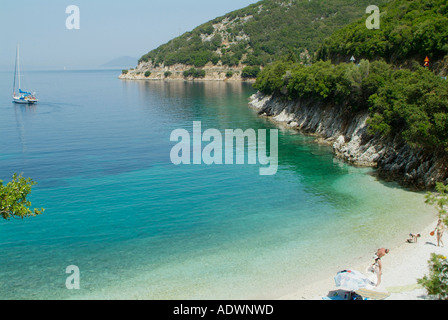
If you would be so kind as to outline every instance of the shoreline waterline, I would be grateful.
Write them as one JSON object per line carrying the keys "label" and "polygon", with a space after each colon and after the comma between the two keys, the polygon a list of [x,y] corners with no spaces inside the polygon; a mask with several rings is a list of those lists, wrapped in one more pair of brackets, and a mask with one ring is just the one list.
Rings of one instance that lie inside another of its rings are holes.
{"label": "shoreline waterline", "polygon": [[[429,270],[428,264],[431,254],[435,253],[445,255],[448,253],[448,248],[444,247],[437,247],[435,237],[429,235],[437,223],[437,219],[433,219],[433,221],[425,226],[414,230],[414,233],[420,233],[422,236],[417,243],[407,243],[405,238],[399,243],[389,247],[390,251],[383,259],[383,272],[382,283],[378,288],[374,288],[375,291],[389,293],[387,300],[425,300],[432,299],[423,287],[417,284],[417,280],[428,274]],[[338,290],[335,284],[334,277],[337,273],[323,275],[321,280],[311,282],[295,291],[277,298],[277,300],[321,300],[332,292]],[[357,261],[348,262],[348,269],[357,270],[365,274],[366,267],[372,263],[372,259],[367,259],[361,262]]]}
{"label": "shoreline waterline", "polygon": [[[83,296],[87,299],[111,299],[127,297],[133,299],[253,299],[257,300],[272,299],[314,299],[315,287],[324,289],[325,296],[332,288],[333,277],[338,271],[348,268],[356,269],[358,265],[363,267],[362,272],[370,261],[370,257],[381,243],[381,239],[372,238],[372,233],[367,241],[371,241],[371,250],[358,250],[356,255],[347,255],[345,248],[339,255],[339,259],[334,265],[327,260],[316,259],[307,262],[306,266],[301,265],[302,259],[307,260],[315,254],[320,257],[338,258],[330,253],[322,252],[317,237],[310,245],[306,253],[294,243],[274,243],[262,250],[249,246],[245,247],[245,242],[251,242],[260,243],[274,240],[280,230],[276,231],[274,237],[268,229],[266,235],[259,235],[257,240],[249,236],[248,239],[221,245],[218,252],[214,247],[202,250],[191,256],[181,255],[167,264],[162,264],[155,271],[153,266],[141,266],[141,272],[127,283],[117,284],[119,287],[110,287],[106,296],[95,294]],[[397,236],[383,245],[391,249],[388,258],[396,254],[396,248],[406,240]],[[158,277],[169,283],[179,285],[167,291],[153,281]],[[195,274],[197,282],[186,281],[181,285],[176,281],[181,281],[180,274]],[[230,290],[237,282],[244,282],[252,289],[245,293],[239,289]],[[403,236],[421,229],[416,227],[423,224],[420,222],[408,227],[401,232]],[[352,242],[363,235],[358,233],[355,237],[346,237],[342,234],[341,242]],[[265,273],[277,272],[278,280],[266,281]],[[221,277],[214,276],[216,269],[226,273],[239,270],[232,275]],[[428,216],[423,219],[427,224],[431,224],[433,211],[428,205]],[[385,270],[390,270],[387,259],[384,258]],[[330,252],[338,249],[334,247],[329,247],[330,240],[326,245]],[[265,268],[267,263],[276,265],[272,268]],[[327,266],[319,271],[319,264]],[[246,255],[246,259],[239,260],[241,255]],[[184,295],[183,291],[189,291],[191,295]],[[404,194],[411,195],[407,191],[403,190]],[[296,254],[298,259],[290,258]],[[181,287],[185,288],[176,294]],[[210,272],[210,280],[206,275]],[[383,283],[387,285],[387,277]],[[259,250],[255,255],[253,250]],[[247,269],[243,273],[241,268]],[[295,267],[294,260],[298,263]],[[312,251],[316,246],[316,252]],[[282,273],[286,273],[283,278]]]}
{"label": "shoreline waterline", "polygon": [[[348,258],[345,268],[334,268],[329,272],[323,272],[309,280],[296,290],[284,295],[274,298],[280,300],[297,300],[310,300],[320,299],[328,294],[333,290],[337,290],[334,283],[334,277],[339,270],[348,269],[358,270],[364,273],[366,267],[372,263],[371,255],[375,252],[373,248],[371,254],[366,253],[365,257],[356,259]],[[273,123],[278,127],[287,130],[294,130],[302,134],[313,138],[314,143],[326,146],[332,146],[334,142],[325,139],[321,134],[302,132],[285,121],[284,117],[281,115],[274,116],[260,115]],[[392,243],[380,245],[391,249],[391,254],[398,252],[402,256],[408,256],[410,251],[409,246],[402,246],[406,239],[402,238],[404,234],[400,234]],[[434,224],[434,218],[430,219],[422,226],[420,223],[415,225],[406,235],[412,233],[429,234],[429,230]],[[414,286],[417,281],[413,274],[401,281],[395,282],[403,286],[409,285],[408,281]],[[370,174],[377,179],[381,183],[399,183],[394,180],[388,181],[379,176],[375,169]],[[403,186],[402,188],[410,192],[422,193],[421,189],[415,188],[411,186]],[[429,257],[423,248],[418,255],[427,263]],[[348,165],[359,168],[374,168],[376,164],[363,165],[353,164]],[[249,107],[255,110],[259,109],[252,104],[256,95],[250,97]],[[384,282],[377,290],[386,291]],[[396,260],[393,268],[398,269],[401,267]],[[425,268],[420,265],[420,277],[423,275],[421,270]],[[437,216],[437,211],[433,209],[433,217]],[[421,288],[419,294],[423,296]],[[415,295],[410,298],[416,299]],[[340,161],[348,162],[342,159]],[[394,298],[400,299],[398,296]]]}

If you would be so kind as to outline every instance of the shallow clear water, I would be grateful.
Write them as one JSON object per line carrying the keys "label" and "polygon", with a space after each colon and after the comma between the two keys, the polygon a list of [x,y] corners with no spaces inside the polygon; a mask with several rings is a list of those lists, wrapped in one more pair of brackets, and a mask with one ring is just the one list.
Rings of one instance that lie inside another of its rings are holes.
{"label": "shallow clear water", "polygon": [[[169,141],[172,130],[185,127],[191,133],[193,121],[202,121],[202,129],[275,129],[274,124],[260,117],[247,106],[247,99],[254,91],[249,84],[214,82],[207,83],[122,81],[117,79],[118,71],[76,71],[70,72],[30,72],[25,78],[38,92],[40,104],[30,107],[11,104],[12,74],[0,73],[0,179],[8,182],[15,171],[38,182],[31,196],[33,206],[47,208],[43,215],[23,220],[0,221],[0,299],[231,299],[274,298],[290,292],[326,272],[336,272],[358,259],[368,259],[379,246],[391,246],[402,240],[419,225],[428,223],[432,217],[422,195],[404,190],[394,184],[377,181],[371,174],[373,170],[351,167],[334,158],[330,148],[313,143],[313,139],[282,128],[279,137],[279,172],[274,176],[259,176],[259,165],[172,165],[169,152],[175,143]],[[68,265],[77,265],[81,271],[80,290],[68,290],[65,285]]]}

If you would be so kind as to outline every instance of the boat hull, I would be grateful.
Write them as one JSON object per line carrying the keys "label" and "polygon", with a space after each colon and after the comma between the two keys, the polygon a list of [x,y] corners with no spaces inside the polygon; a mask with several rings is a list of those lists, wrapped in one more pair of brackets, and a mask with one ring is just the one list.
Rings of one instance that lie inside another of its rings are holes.
{"label": "boat hull", "polygon": [[36,99],[23,99],[13,98],[13,102],[19,104],[34,104],[38,102],[38,100]]}

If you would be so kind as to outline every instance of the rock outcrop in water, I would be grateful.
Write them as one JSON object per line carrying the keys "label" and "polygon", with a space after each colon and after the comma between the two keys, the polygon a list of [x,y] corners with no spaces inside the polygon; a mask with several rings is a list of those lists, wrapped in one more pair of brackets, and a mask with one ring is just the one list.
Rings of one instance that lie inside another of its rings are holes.
{"label": "rock outcrop in water", "polygon": [[367,122],[369,115],[367,111],[356,114],[349,114],[336,106],[330,106],[312,101],[289,101],[276,97],[265,95],[260,92],[251,96],[249,105],[258,111],[260,115],[268,116],[275,121],[283,123],[304,133],[316,135],[321,141],[332,145],[335,155],[354,165],[376,167],[378,176],[386,180],[396,180],[402,185],[416,189],[432,189],[438,181],[448,184],[448,158],[442,154],[431,153],[412,148],[398,135],[392,138],[386,139],[378,135],[374,136],[369,135]]}

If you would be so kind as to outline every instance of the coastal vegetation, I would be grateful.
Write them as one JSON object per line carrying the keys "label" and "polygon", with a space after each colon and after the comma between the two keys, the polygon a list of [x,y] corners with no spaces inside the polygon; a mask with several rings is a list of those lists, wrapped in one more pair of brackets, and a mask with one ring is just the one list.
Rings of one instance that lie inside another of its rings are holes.
{"label": "coastal vegetation", "polygon": [[435,206],[438,212],[440,220],[441,219],[442,219],[445,225],[448,226],[448,213],[447,209],[448,203],[448,187],[441,183],[436,184],[436,191],[435,193],[431,192],[428,192],[426,196],[426,203]]}
{"label": "coastal vegetation", "polygon": [[190,77],[197,78],[203,78],[205,76],[205,72],[204,70],[200,70],[195,68],[191,68],[188,70],[184,71],[183,76],[186,78]]}
{"label": "coastal vegetation", "polygon": [[329,61],[320,61],[308,67],[291,61],[280,61],[268,66],[261,71],[254,85],[259,91],[269,95],[273,94],[290,100],[305,99],[341,106],[349,113],[355,113],[362,110],[368,110],[370,114],[369,130],[371,134],[380,134],[385,137],[399,134],[410,146],[423,148],[433,151],[448,151],[448,82],[423,67],[415,66],[415,72],[405,69],[397,70],[391,65],[383,61],[370,62],[363,59],[358,65],[347,63],[333,64]]}
{"label": "coastal vegetation", "polygon": [[31,192],[32,187],[37,183],[30,178],[25,178],[21,175],[14,174],[11,181],[5,185],[4,185],[2,180],[0,180],[0,213],[3,219],[8,220],[12,218],[22,218],[39,215],[44,212],[44,208],[31,210],[30,208],[31,202],[27,198]]}
{"label": "coastal vegetation", "polygon": [[243,79],[254,78],[256,78],[260,71],[260,68],[256,66],[245,66],[247,67],[243,68],[241,75]]}
{"label": "coastal vegetation", "polygon": [[326,39],[317,51],[317,59],[337,61],[347,61],[352,56],[371,60],[382,58],[387,62],[396,65],[404,64],[409,66],[411,61],[416,61],[421,64],[427,56],[431,58],[431,63],[443,60],[448,53],[448,4],[446,0],[393,0],[381,7],[381,27],[377,30],[368,30],[365,25],[365,16],[354,22],[335,31],[330,37]]}
{"label": "coastal vegetation", "polygon": [[[291,54],[267,66],[259,75],[254,87],[265,94],[272,94],[292,100],[297,99],[310,99],[330,105],[339,105],[350,114],[367,109],[370,115],[369,131],[372,135],[379,134],[385,137],[401,136],[411,147],[424,149],[429,152],[448,153],[448,82],[439,75],[444,72],[444,61],[448,61],[448,45],[445,41],[448,37],[448,5],[446,1],[412,0],[395,0],[381,6],[381,28],[377,30],[369,30],[365,24],[366,16],[336,31],[324,41],[317,51],[315,64],[306,66],[297,62]],[[425,56],[431,57],[431,61],[438,63],[437,68],[423,67]],[[348,62],[354,55],[356,61]]]}
{"label": "coastal vegetation", "polygon": [[[154,67],[180,64],[202,68],[208,63],[215,65],[220,64],[230,67],[235,67],[239,65],[252,66],[264,66],[291,52],[302,61],[309,62],[312,58],[312,53],[316,51],[324,38],[328,37],[333,31],[349,23],[362,16],[370,2],[366,0],[355,1],[343,0],[315,0],[311,1],[277,0],[263,0],[242,9],[234,11],[203,24],[142,56],[138,63],[151,62]],[[376,2],[385,4],[386,0],[381,0]]]}
{"label": "coastal vegetation", "polygon": [[447,257],[442,255],[436,254],[432,254],[429,263],[429,274],[420,279],[418,279],[418,283],[422,285],[426,289],[428,294],[440,300],[448,300],[448,262]]}

